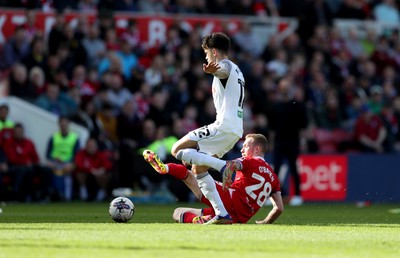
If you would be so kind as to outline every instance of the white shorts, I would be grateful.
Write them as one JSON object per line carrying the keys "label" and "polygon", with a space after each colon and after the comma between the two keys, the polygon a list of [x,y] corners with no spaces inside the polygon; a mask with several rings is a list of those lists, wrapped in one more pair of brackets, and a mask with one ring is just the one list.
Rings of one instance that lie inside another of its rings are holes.
{"label": "white shorts", "polygon": [[240,138],[240,137],[235,134],[231,133],[226,133],[221,131],[217,128],[213,126],[207,125],[189,132],[187,135],[190,140],[196,141],[198,145],[199,151],[211,155],[216,155],[219,159],[226,153],[232,149],[236,143]]}

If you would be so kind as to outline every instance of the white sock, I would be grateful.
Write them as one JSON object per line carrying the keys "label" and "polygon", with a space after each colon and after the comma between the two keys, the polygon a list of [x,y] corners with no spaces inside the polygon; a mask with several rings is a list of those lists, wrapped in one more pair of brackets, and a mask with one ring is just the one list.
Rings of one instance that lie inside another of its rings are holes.
{"label": "white sock", "polygon": [[216,158],[204,153],[198,152],[197,150],[193,149],[182,149],[184,150],[179,150],[177,154],[177,159],[182,160],[187,163],[211,167],[219,171],[225,166],[226,162],[226,161]]}
{"label": "white sock", "polygon": [[80,186],[80,199],[83,200],[87,200],[88,198],[88,194],[86,186]]}
{"label": "white sock", "polygon": [[106,198],[106,193],[103,189],[99,189],[98,193],[97,194],[96,199],[97,201],[101,201],[104,200],[105,196]]}
{"label": "white sock", "polygon": [[213,179],[209,174],[210,173],[206,172],[195,176],[202,193],[210,202],[211,203],[216,215],[225,216],[228,214],[224,206],[216,188],[215,183]]}
{"label": "white sock", "polygon": [[64,184],[65,188],[64,190],[65,198],[67,201],[71,201],[72,199],[72,189],[73,185],[72,176],[70,175],[65,175],[64,178]]}

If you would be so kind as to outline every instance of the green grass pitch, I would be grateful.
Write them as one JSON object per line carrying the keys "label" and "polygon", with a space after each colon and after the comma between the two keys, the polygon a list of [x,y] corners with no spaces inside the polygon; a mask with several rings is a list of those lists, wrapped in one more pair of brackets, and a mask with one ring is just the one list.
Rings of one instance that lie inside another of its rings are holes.
{"label": "green grass pitch", "polygon": [[33,257],[82,257],[86,258],[93,257],[100,258],[107,257],[200,257],[204,258],[219,257],[338,257],[400,257],[400,205],[390,204],[373,204],[367,207],[356,208],[354,204],[307,204],[300,207],[285,207],[285,212],[274,225],[255,225],[254,220],[263,218],[271,207],[263,208],[247,225],[216,225],[210,226],[173,223],[171,217],[174,208],[190,204],[174,204],[164,205],[136,204],[136,213],[129,223],[114,223],[108,215],[108,203],[78,203],[64,204],[10,204],[0,207],[3,211],[0,215],[0,258]]}

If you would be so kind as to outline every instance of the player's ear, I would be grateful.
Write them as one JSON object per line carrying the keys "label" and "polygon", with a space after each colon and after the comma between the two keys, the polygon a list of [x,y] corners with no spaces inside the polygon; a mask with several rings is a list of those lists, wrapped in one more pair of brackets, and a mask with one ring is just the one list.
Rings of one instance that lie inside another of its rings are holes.
{"label": "player's ear", "polygon": [[214,56],[218,55],[217,54],[217,51],[214,47],[212,50],[213,57]]}

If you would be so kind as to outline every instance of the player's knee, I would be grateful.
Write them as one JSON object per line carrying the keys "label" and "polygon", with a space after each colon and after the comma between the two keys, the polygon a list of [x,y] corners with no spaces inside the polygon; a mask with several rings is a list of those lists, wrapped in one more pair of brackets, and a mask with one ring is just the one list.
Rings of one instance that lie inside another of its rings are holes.
{"label": "player's knee", "polygon": [[176,144],[174,144],[171,149],[171,154],[175,157],[176,157],[179,150],[180,150],[178,145]]}

